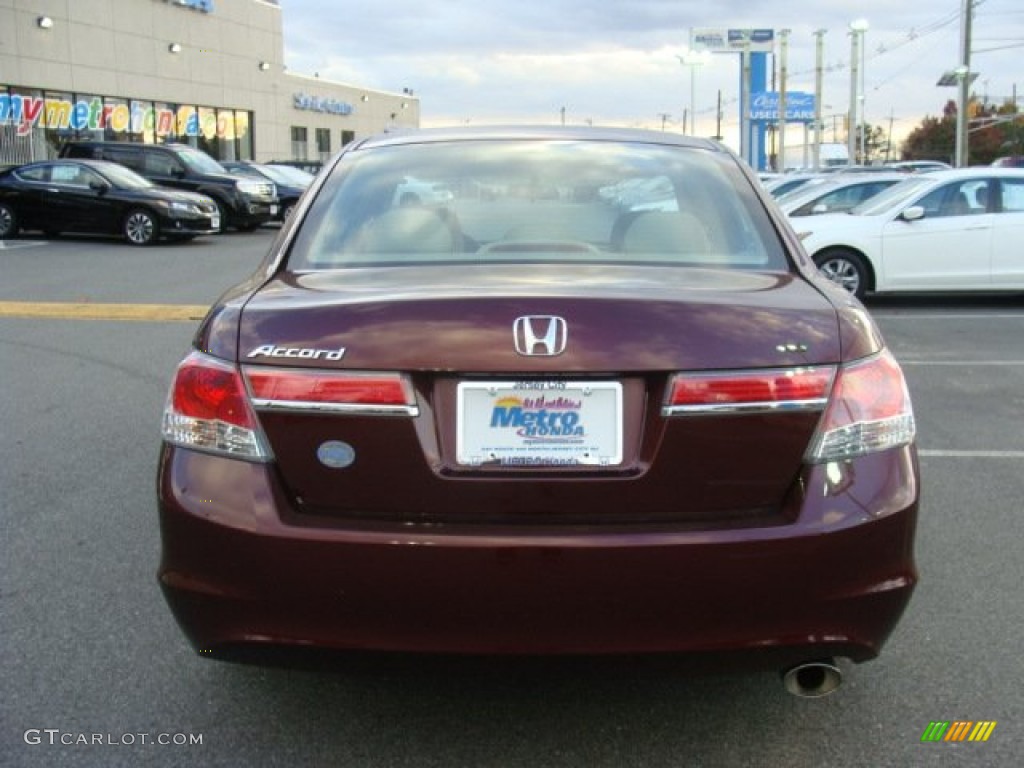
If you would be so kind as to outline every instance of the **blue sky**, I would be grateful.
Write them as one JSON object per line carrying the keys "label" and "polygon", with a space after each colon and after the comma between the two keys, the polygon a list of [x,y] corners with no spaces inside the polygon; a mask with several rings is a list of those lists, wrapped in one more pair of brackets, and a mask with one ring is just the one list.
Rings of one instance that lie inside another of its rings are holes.
{"label": "blue sky", "polygon": [[[691,75],[676,57],[686,52],[692,27],[789,29],[789,90],[814,91],[814,30],[825,29],[824,111],[827,126],[848,109],[850,95],[850,21],[865,18],[865,106],[868,123],[889,127],[898,139],[927,115],[938,115],[956,89],[936,87],[939,76],[959,63],[961,0],[906,4],[883,0],[787,0],[771,3],[754,0],[515,0],[374,0],[282,0],[287,69],[345,83],[393,91],[411,87],[420,99],[423,126],[509,122],[558,123],[564,106],[566,122],[622,125],[679,131],[691,103]],[[1015,83],[1024,103],[1024,4],[1019,0],[975,0],[972,70],[980,74],[973,89],[997,102],[1011,97]],[[731,145],[738,128],[739,56],[719,53],[695,73],[696,133],[714,134],[717,93],[722,90],[725,137]]]}

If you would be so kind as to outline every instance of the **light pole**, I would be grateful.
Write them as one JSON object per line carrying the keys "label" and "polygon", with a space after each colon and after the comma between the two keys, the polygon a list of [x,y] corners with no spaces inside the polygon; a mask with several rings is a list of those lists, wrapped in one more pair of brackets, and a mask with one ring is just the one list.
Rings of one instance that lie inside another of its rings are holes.
{"label": "light pole", "polygon": [[[859,124],[861,128],[861,141],[860,145],[861,163],[865,160],[865,132],[864,113],[864,35],[869,27],[867,19],[857,19],[850,24],[851,42],[851,73],[850,96],[850,110],[848,144],[848,153],[851,164],[857,153],[856,133]],[[861,111],[858,120],[858,104]],[[858,68],[860,72],[860,78],[858,82]]]}
{"label": "light pole", "polygon": [[[689,68],[690,72],[690,97],[689,120],[689,135],[695,135],[695,105],[696,69],[708,62],[710,54],[706,51],[697,51],[690,49],[683,55],[677,55],[677,58],[683,66]],[[683,130],[687,133],[687,127],[684,119]]]}
{"label": "light pole", "polygon": [[959,168],[969,165],[968,134],[967,112],[969,101],[969,90],[971,78],[970,66],[973,5],[972,0],[964,0],[961,21],[961,39],[960,44],[961,62],[956,70],[958,82],[958,91],[956,123],[955,167]]}
{"label": "light pole", "polygon": [[967,139],[968,133],[967,129],[968,93],[970,82],[970,73],[968,65],[962,64],[953,70],[956,80],[957,90],[957,108],[955,132],[954,167],[959,168],[967,166]]}
{"label": "light pole", "polygon": [[819,29],[815,31],[816,43],[815,88],[814,142],[812,153],[812,168],[816,171],[820,169],[820,159],[821,137],[823,128],[822,121],[823,69],[823,38],[826,33],[826,29]]}

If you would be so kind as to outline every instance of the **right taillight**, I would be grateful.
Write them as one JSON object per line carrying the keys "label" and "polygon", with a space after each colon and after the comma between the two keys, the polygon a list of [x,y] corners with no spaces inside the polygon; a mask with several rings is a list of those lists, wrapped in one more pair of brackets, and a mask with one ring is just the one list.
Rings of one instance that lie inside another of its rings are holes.
{"label": "right taillight", "polygon": [[915,438],[915,422],[910,398],[902,370],[887,350],[870,358],[839,368],[828,404],[809,448],[806,458],[809,463],[820,463],[845,460],[873,452],[910,444]]}

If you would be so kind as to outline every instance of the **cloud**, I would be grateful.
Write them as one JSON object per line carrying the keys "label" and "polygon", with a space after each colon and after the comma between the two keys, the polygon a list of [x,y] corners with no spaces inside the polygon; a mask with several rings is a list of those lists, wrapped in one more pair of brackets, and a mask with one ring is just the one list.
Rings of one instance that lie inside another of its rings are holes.
{"label": "cloud", "polygon": [[[369,2],[365,0],[288,0],[282,4],[288,68],[351,84],[393,91],[412,88],[420,98],[423,125],[471,122],[554,122],[565,106],[567,121],[660,127],[665,113],[667,126],[677,131],[691,104],[691,75],[675,57],[686,49],[690,27],[789,27],[789,89],[814,91],[815,29],[824,28],[824,102],[827,114],[839,115],[848,111],[850,88],[848,24],[855,18],[867,17],[865,99],[869,123],[888,125],[904,133],[928,114],[938,114],[953,92],[934,86],[941,72],[957,66],[959,39],[959,1],[939,7],[895,5],[889,0],[788,0],[785,4],[731,0],[713,3],[676,0],[450,0]],[[1009,96],[1021,72],[1019,61],[1024,49],[1024,12],[1018,0],[988,0],[975,6],[975,49],[1015,46],[976,54],[974,69],[982,73],[975,87],[997,101]],[[693,75],[698,132],[708,136],[716,130],[717,100],[721,91],[725,135],[737,132],[740,71],[737,55],[718,55]]]}

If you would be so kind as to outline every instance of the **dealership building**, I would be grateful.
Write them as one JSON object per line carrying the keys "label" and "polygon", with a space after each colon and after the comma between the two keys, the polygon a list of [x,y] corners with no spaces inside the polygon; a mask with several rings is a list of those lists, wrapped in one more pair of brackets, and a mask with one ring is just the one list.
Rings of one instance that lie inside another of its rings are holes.
{"label": "dealership building", "polygon": [[21,163],[54,157],[63,143],[74,138],[157,143],[176,141],[196,146],[218,159],[322,161],[352,140],[391,129],[418,127],[421,106],[411,90],[384,92],[285,71],[281,3],[277,0],[0,0],[0,164]]}

